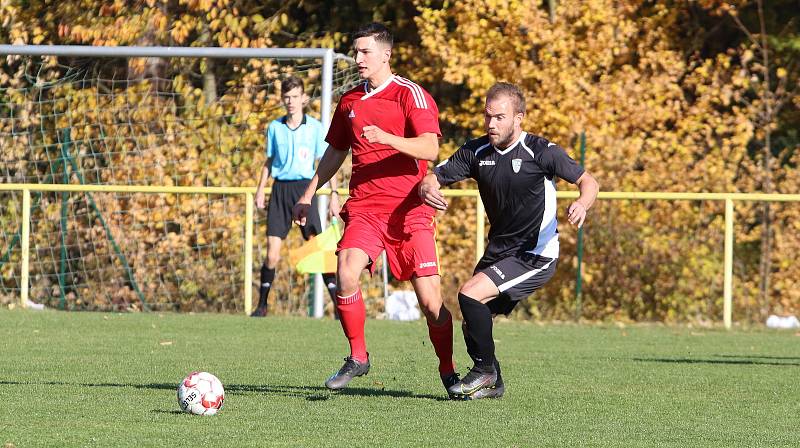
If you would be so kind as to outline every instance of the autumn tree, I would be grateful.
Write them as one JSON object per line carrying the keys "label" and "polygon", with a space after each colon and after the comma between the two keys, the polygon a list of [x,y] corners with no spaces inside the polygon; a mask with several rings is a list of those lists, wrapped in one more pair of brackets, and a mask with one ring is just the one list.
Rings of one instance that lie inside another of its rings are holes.
{"label": "autumn tree", "polygon": [[[336,2],[299,0],[258,2],[217,0],[155,1],[140,2],[28,2],[25,8],[3,2],[0,37],[14,43],[252,47],[331,47],[346,54],[352,44],[349,34],[361,24],[376,20],[389,24],[396,37],[393,68],[431,91],[441,109],[442,159],[454,151],[465,139],[482,134],[483,94],[496,81],[511,81],[522,87],[529,99],[525,130],[543,135],[571,150],[582,131],[588,136],[587,168],[596,174],[604,191],[796,192],[800,186],[797,170],[800,115],[797,87],[798,7],[795,1],[715,0],[653,2],[641,0],[466,0],[458,2],[427,0]],[[715,202],[599,201],[587,225],[584,317],[599,319],[701,320],[721,314],[723,206]],[[197,117],[238,114],[250,117],[245,131],[214,120],[167,144],[143,166],[155,166],[148,174],[134,164],[107,176],[108,183],[148,175],[190,184],[251,185],[263,155],[238,152],[236,146],[258,147],[260,130],[278,99],[268,96],[224,103],[238,87],[268,83],[275,68],[259,62],[222,64],[171,60],[166,69],[151,61],[138,61],[126,71],[169,79],[171,92],[179,94]],[[792,285],[800,273],[792,260],[800,245],[797,228],[800,217],[794,206],[736,203],[735,291],[737,316],[759,320],[769,311],[800,312],[800,295]],[[470,275],[474,263],[475,201],[454,197],[450,211],[439,219],[445,297],[452,302],[459,285]],[[573,314],[575,232],[562,226],[562,257],[556,278],[522,312],[535,317],[564,318]],[[158,211],[169,219],[203,227],[209,223],[189,222],[192,209],[204,205],[159,197]],[[0,86],[20,83],[21,64],[10,61],[0,73]],[[159,164],[167,155],[200,159],[199,170],[184,164]],[[198,242],[178,233],[167,244],[182,248]],[[203,281],[182,286],[187,298],[203,290]],[[135,240],[149,242],[161,229],[154,224]],[[92,102],[90,95],[76,96],[75,107]],[[138,86],[125,94],[136,98],[148,95]],[[223,230],[209,239],[224,239]]]}

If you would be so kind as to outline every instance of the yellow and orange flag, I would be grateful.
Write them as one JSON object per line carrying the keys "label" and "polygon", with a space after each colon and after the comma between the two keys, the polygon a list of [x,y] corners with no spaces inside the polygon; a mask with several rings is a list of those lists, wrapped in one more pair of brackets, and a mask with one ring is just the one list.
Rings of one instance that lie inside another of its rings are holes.
{"label": "yellow and orange flag", "polygon": [[296,270],[301,273],[325,273],[336,272],[337,263],[336,250],[337,244],[341,236],[341,230],[339,220],[333,220],[329,226],[321,233],[313,237],[299,247],[289,251],[289,255],[290,263],[295,266]]}

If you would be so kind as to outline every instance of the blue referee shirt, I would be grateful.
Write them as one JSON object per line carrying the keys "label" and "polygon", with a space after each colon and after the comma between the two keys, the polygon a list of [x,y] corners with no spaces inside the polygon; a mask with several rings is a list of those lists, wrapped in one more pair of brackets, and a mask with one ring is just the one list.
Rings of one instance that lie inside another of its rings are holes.
{"label": "blue referee shirt", "polygon": [[287,124],[286,116],[271,122],[267,129],[266,146],[267,157],[272,159],[270,174],[275,180],[288,181],[306,179],[311,179],[315,172],[315,160],[321,158],[327,146],[324,141],[323,127],[320,121],[308,115],[304,115],[302,122],[296,129],[291,129]]}

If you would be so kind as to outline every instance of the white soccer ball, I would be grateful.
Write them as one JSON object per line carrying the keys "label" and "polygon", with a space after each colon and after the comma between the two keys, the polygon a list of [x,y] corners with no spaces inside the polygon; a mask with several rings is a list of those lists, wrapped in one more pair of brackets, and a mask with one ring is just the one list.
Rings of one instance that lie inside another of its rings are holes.
{"label": "white soccer ball", "polygon": [[179,385],[177,389],[177,398],[179,406],[183,411],[197,415],[214,415],[221,409],[224,399],[224,391],[223,386],[219,379],[214,375],[207,372],[191,372]]}

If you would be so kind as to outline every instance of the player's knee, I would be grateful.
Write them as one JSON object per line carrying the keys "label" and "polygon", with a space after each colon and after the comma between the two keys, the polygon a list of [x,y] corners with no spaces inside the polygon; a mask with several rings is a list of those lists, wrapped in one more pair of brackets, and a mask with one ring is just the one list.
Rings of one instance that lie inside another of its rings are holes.
{"label": "player's knee", "polygon": [[268,252],[267,257],[266,263],[268,268],[273,269],[276,267],[280,260],[280,253],[274,253]]}
{"label": "player's knee", "polygon": [[496,288],[486,276],[481,274],[472,277],[460,288],[459,293],[479,301],[493,296],[497,294]]}
{"label": "player's knee", "polygon": [[428,321],[436,323],[439,318],[441,308],[441,304],[438,306],[434,306],[429,303],[425,304],[421,304],[421,311],[425,316]]}
{"label": "player's knee", "polygon": [[355,292],[359,287],[359,273],[352,269],[349,269],[340,265],[337,274],[337,283],[338,289],[341,295],[349,295]]}
{"label": "player's knee", "polygon": [[476,288],[477,286],[476,282],[472,281],[475,279],[471,279],[461,286],[459,291],[459,295],[463,295],[469,297],[475,297],[477,292]]}
{"label": "player's knee", "polygon": [[422,306],[421,309],[426,318],[429,323],[437,325],[441,325],[445,323],[449,320],[451,315],[448,309],[441,303],[437,305],[432,305]]}

